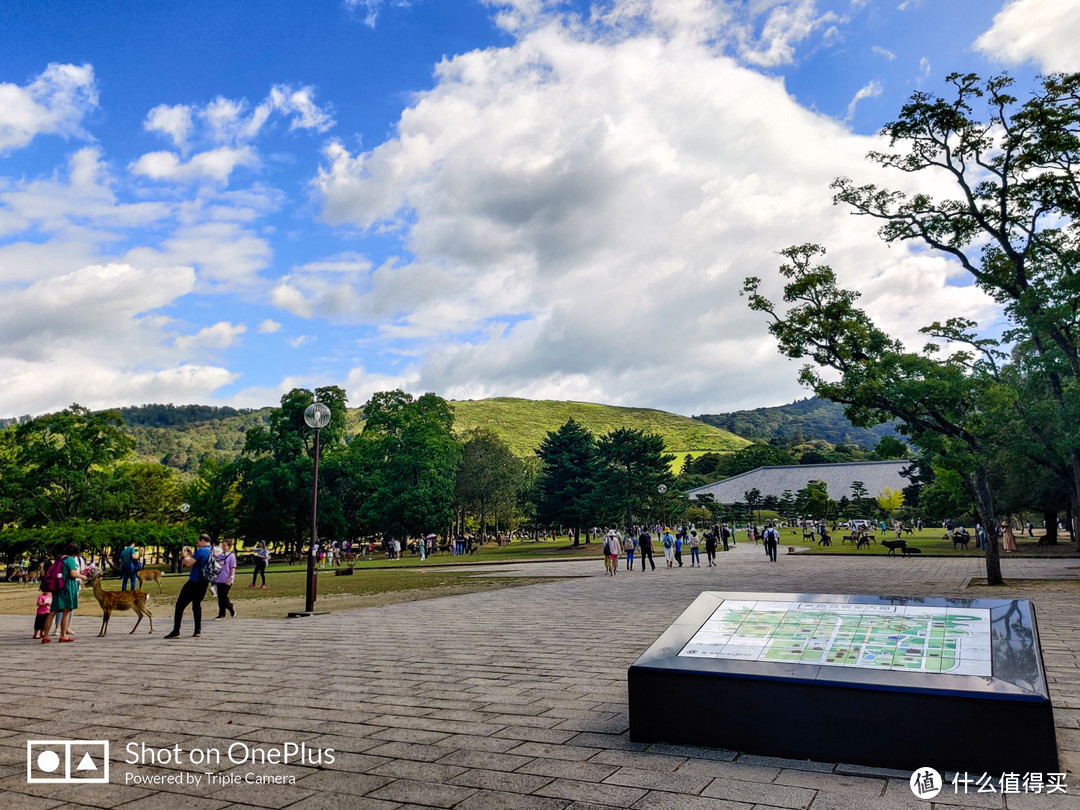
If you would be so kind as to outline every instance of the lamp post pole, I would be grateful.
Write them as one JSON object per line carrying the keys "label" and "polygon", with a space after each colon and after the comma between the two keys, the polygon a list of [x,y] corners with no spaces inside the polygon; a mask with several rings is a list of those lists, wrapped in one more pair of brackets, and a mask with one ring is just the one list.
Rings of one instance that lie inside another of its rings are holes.
{"label": "lamp post pole", "polygon": [[667,486],[661,483],[657,488],[658,493],[662,495],[662,529],[666,530],[666,496]]}
{"label": "lamp post pole", "polygon": [[[190,509],[190,505],[185,502],[180,505],[180,510],[182,514],[182,546],[186,544],[186,522],[187,514]],[[177,559],[179,560],[179,555]]]}
{"label": "lamp post pole", "polygon": [[314,459],[310,539],[307,568],[305,612],[310,613],[314,611],[314,605],[317,595],[317,589],[315,559],[315,551],[318,541],[317,512],[319,462],[320,452],[320,430],[330,423],[331,415],[329,407],[322,403],[315,402],[304,411],[305,424],[314,429]]}

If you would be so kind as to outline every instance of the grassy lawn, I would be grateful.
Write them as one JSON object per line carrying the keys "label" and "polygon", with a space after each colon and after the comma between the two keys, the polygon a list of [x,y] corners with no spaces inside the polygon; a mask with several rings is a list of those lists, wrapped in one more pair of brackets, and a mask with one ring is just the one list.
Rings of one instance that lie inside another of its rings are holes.
{"label": "grassy lawn", "polygon": [[[781,531],[781,544],[805,549],[804,553],[819,554],[834,554],[887,555],[890,550],[880,545],[880,540],[895,540],[895,534],[890,531],[885,537],[875,530],[870,546],[857,549],[849,542],[842,541],[845,532],[839,529],[831,535],[832,545],[828,547],[818,546],[816,542],[802,541],[801,532],[794,533],[789,528]],[[973,534],[966,551],[961,547],[954,548],[952,543],[944,538],[945,531],[939,529],[925,529],[910,535],[904,533],[903,538],[909,546],[919,548],[924,555],[966,557],[985,557],[983,550],[976,548]],[[1002,552],[1002,556],[1023,556],[1054,557],[1077,556],[1077,546],[1070,542],[1059,539],[1058,546],[1036,547],[1037,538],[1024,538],[1017,536],[1017,552]],[[901,555],[898,550],[895,556]]]}

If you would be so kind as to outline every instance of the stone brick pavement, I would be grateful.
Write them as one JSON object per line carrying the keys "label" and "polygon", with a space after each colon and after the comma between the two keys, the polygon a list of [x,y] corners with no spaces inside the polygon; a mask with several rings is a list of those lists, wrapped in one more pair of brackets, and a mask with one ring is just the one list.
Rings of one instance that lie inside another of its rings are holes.
{"label": "stone brick pavement", "polygon": [[[979,596],[964,584],[982,571],[979,560],[784,556],[770,565],[760,547],[743,543],[720,557],[721,567],[604,576],[601,561],[528,566],[528,573],[575,577],[527,587],[408,603],[298,620],[233,620],[208,622],[201,639],[162,640],[171,606],[158,603],[158,634],[128,636],[129,618],[121,614],[107,639],[96,639],[97,618],[76,618],[77,643],[44,645],[29,640],[32,617],[0,616],[0,791],[3,810],[67,807],[182,808],[267,807],[384,809],[413,807],[557,809],[626,808],[677,810],[792,808],[818,810],[929,807],[913,798],[904,774],[879,772],[841,764],[777,760],[730,751],[632,743],[627,738],[626,668],[703,589]],[[1080,620],[1075,589],[1011,588],[1005,593],[1035,601],[1054,698],[1062,763],[1069,769],[1070,795],[939,795],[936,807],[1080,808]],[[111,745],[110,785],[28,784],[27,739],[107,739]],[[302,742],[309,749],[334,749],[334,762],[234,766],[226,756],[230,744],[271,750]],[[217,749],[225,758],[209,765],[126,764],[128,743],[156,750],[178,746],[188,759],[195,750]],[[1005,560],[1006,578],[1077,577],[1080,560]],[[221,778],[250,773],[293,777],[293,784],[227,784]],[[202,777],[201,784],[136,785],[135,777]]]}

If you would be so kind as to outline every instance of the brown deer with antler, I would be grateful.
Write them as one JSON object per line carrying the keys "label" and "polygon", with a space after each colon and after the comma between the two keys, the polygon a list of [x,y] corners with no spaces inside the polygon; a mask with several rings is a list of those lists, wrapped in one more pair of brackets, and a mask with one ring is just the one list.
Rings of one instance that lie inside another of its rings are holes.
{"label": "brown deer with antler", "polygon": [[152,614],[146,605],[147,599],[147,592],[140,590],[112,591],[105,591],[101,584],[102,573],[98,571],[87,578],[92,586],[94,595],[103,610],[103,621],[98,638],[106,635],[108,622],[113,611],[121,611],[132,610],[137,614],[138,619],[130,634],[133,634],[141,622],[144,615],[149,619],[150,627],[149,633],[153,633]]}

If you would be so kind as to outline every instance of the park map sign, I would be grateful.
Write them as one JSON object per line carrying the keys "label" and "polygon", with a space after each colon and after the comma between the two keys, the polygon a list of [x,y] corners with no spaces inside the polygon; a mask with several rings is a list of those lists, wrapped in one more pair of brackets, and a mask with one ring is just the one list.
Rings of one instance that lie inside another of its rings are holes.
{"label": "park map sign", "polygon": [[1033,604],[1028,601],[998,598],[910,597],[880,595],[705,591],[699,594],[627,671],[630,738],[633,742],[707,746],[772,757],[873,766],[910,771],[928,765],[942,771],[1050,773],[1059,771],[1054,718]]}
{"label": "park map sign", "polygon": [[991,619],[989,609],[925,606],[916,604],[898,605],[724,600],[681,651],[679,656],[785,663],[794,663],[959,675],[991,675]]}

